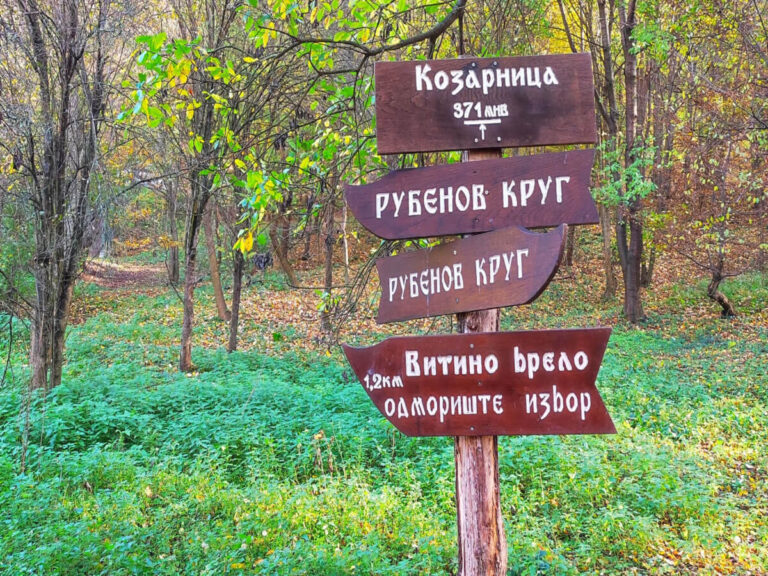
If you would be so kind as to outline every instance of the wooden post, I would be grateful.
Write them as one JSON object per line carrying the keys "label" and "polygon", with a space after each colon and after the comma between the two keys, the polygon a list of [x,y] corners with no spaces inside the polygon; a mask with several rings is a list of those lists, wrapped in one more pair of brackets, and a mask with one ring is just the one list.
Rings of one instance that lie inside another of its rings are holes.
{"label": "wooden post", "polygon": [[[459,576],[506,576],[508,553],[501,512],[498,457],[498,438],[494,436],[461,436],[455,438],[456,490]],[[459,333],[473,333],[499,331],[499,309],[464,313],[457,315]],[[462,161],[472,161],[501,157],[501,149],[489,149],[465,152]]]}

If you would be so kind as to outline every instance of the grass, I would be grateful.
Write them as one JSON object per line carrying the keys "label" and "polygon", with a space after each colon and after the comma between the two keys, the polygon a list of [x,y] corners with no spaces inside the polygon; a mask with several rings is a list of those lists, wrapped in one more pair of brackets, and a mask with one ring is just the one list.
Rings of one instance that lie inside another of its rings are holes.
{"label": "grass", "polygon": [[[105,304],[70,331],[63,385],[46,396],[31,397],[28,469],[19,475],[25,350],[13,349],[13,374],[0,390],[0,558],[0,574],[221,574],[394,575],[455,573],[456,558],[452,441],[446,438],[407,438],[397,434],[372,405],[336,349],[327,354],[303,340],[299,325],[249,319],[242,341],[274,343],[267,351],[258,347],[228,355],[216,344],[225,338],[225,327],[215,322],[209,290],[199,290],[201,328],[195,353],[197,372],[186,375],[175,370],[181,306],[173,294],[101,293],[91,286],[82,296]],[[755,575],[768,573],[768,466],[764,448],[768,440],[766,286],[763,276],[729,281],[734,299],[748,314],[728,322],[700,312],[698,289],[674,287],[652,297],[647,325],[637,328],[618,320],[616,303],[600,304],[593,281],[578,275],[558,279],[530,309],[505,311],[503,328],[614,325],[614,329],[597,384],[619,431],[616,436],[510,437],[500,439],[501,496],[510,555],[509,573],[518,576],[596,574]],[[0,338],[0,357],[5,358],[8,343]],[[368,342],[382,338],[370,329]]]}

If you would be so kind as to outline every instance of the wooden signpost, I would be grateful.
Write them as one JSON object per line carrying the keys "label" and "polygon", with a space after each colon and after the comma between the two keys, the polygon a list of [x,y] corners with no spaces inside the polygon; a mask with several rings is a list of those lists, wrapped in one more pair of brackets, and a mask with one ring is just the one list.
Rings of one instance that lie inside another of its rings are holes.
{"label": "wooden signpost", "polygon": [[611,331],[610,327],[572,330],[549,330],[391,338],[369,348],[343,347],[346,357],[371,399],[383,415],[403,434],[412,436],[598,434],[615,433],[615,428],[595,386],[595,381]]}
{"label": "wooden signpost", "polygon": [[519,157],[491,159],[474,162],[393,171],[378,181],[367,185],[345,187],[345,197],[348,205],[359,222],[377,236],[387,239],[426,237],[485,232],[515,225],[531,228],[567,224],[595,224],[599,222],[597,210],[589,189],[595,150],[587,149]]}
{"label": "wooden signpost", "polygon": [[[610,328],[499,333],[499,306],[523,305],[537,297],[553,278],[562,253],[566,224],[597,223],[597,212],[588,190],[594,150],[580,150],[501,159],[501,147],[594,144],[597,139],[591,59],[589,53],[530,57],[376,63],[377,148],[381,154],[465,150],[464,162],[456,165],[397,171],[370,185],[346,187],[347,203],[362,224],[380,237],[390,239],[475,234],[446,244],[377,261],[381,290],[379,323],[457,312],[459,335],[392,338],[369,348],[343,347],[347,358],[370,398],[386,418],[404,434],[416,436],[454,436],[459,576],[506,575],[507,550],[501,513],[498,471],[498,435],[615,433],[615,428],[594,384],[610,333]],[[518,227],[558,227],[545,233],[532,233]]]}
{"label": "wooden signpost", "polygon": [[534,233],[518,227],[507,228],[446,243],[431,248],[380,259],[376,261],[381,289],[381,297],[377,321],[381,323],[484,309],[525,304],[535,299],[545,288],[555,273],[562,254],[566,226],[562,225],[546,233]]}
{"label": "wooden signpost", "polygon": [[591,58],[589,54],[555,55],[505,58],[481,58],[412,62],[376,62],[375,69],[377,132],[378,150],[380,154],[586,143],[595,143],[597,138]]}

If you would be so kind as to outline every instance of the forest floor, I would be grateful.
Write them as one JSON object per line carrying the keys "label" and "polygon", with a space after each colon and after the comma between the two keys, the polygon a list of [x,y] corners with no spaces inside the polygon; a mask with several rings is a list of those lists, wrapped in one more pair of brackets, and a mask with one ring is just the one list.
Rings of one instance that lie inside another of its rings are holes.
{"label": "forest floor", "polygon": [[[73,326],[69,334],[63,384],[45,397],[24,395],[27,373],[23,323],[18,321],[9,377],[0,393],[0,574],[235,574],[378,575],[454,574],[456,565],[453,447],[448,438],[404,438],[375,410],[335,344],[318,329],[319,271],[308,265],[297,271],[304,289],[288,289],[279,268],[253,274],[244,295],[239,352],[226,354],[227,324],[217,319],[209,282],[203,278],[196,293],[195,373],[183,374],[176,369],[182,309],[178,294],[167,285],[161,255],[144,255],[90,263],[76,292]],[[596,385],[619,431],[615,436],[510,437],[499,439],[501,493],[512,575],[764,575],[768,567],[768,276],[753,273],[724,283],[740,315],[724,321],[705,296],[706,280],[669,256],[659,260],[657,282],[644,296],[647,321],[635,327],[622,320],[619,299],[601,302],[602,282],[589,235],[584,235],[573,266],[560,270],[546,292],[532,305],[502,311],[502,330],[612,325],[613,332]],[[448,317],[378,326],[375,321],[377,294],[373,277],[334,340],[370,346],[391,334],[449,333],[454,322]],[[0,335],[0,357],[8,355],[8,340]],[[344,270],[339,266],[335,281],[345,283]],[[23,452],[26,470],[18,472]]]}

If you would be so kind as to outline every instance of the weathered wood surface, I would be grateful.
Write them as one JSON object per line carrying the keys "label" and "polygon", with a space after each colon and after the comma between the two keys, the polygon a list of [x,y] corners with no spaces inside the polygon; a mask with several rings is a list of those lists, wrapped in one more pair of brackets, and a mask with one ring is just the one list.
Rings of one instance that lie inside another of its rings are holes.
{"label": "weathered wood surface", "polygon": [[[458,560],[458,575],[507,576],[508,554],[500,498],[498,436],[455,436],[454,441],[455,475],[455,494],[457,514]],[[470,334],[499,331],[500,309],[487,309],[457,314],[457,332]],[[489,149],[462,152],[462,163],[501,158],[501,149]]]}
{"label": "weathered wood surface", "polygon": [[545,288],[556,272],[564,245],[566,226],[562,225],[545,233],[535,233],[516,226],[457,240],[430,248],[379,259],[376,263],[381,289],[381,296],[377,321],[381,323],[484,309],[525,304],[534,300]]}
{"label": "weathered wood surface", "polygon": [[455,494],[457,509],[458,553],[458,576],[507,576],[508,553],[501,509],[498,458],[498,436],[461,436],[454,440],[454,451],[456,471]]}
{"label": "weathered wood surface", "polygon": [[515,225],[531,228],[556,226],[562,223],[573,225],[599,223],[598,212],[590,192],[591,172],[594,159],[594,149],[586,149],[427,167],[393,171],[374,183],[359,186],[345,185],[345,198],[356,219],[376,236],[387,239],[427,237],[485,232]]}
{"label": "weathered wood surface", "polygon": [[611,328],[499,332],[391,338],[365,349],[343,346],[347,359],[371,399],[384,416],[402,433],[411,436],[534,435],[599,434],[615,433],[615,428],[595,386],[595,382],[610,334]]}
{"label": "weathered wood surface", "polygon": [[378,62],[375,66],[377,133],[378,152],[382,154],[452,150],[588,143],[595,143],[597,139],[591,56],[585,53],[505,58],[464,58],[460,59],[405,62]]}

